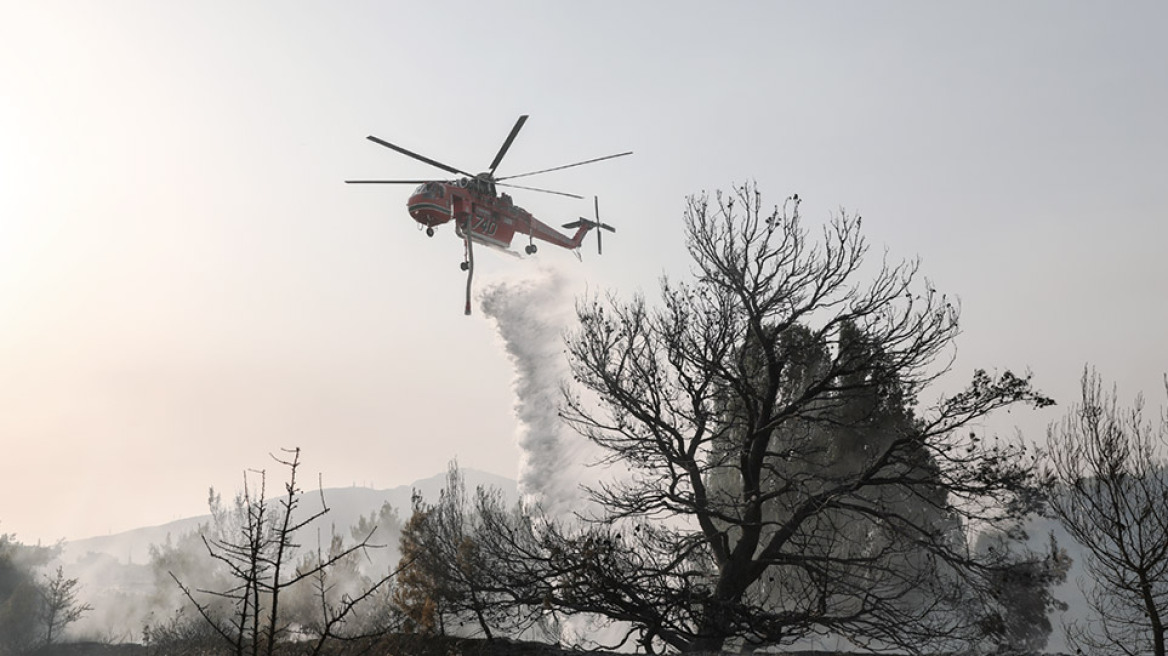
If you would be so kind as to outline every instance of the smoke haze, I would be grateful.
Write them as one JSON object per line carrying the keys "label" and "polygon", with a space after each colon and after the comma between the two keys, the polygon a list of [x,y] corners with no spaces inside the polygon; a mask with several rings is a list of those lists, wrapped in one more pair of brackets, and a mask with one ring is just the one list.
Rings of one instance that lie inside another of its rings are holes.
{"label": "smoke haze", "polygon": [[[61,565],[66,576],[80,580],[79,599],[93,608],[65,630],[64,639],[123,642],[143,640],[143,626],[163,627],[181,613],[181,618],[199,628],[201,621],[169,573],[196,589],[227,590],[234,583],[223,577],[220,564],[209,556],[200,534],[217,537],[219,529],[211,515],[201,515],[154,527],[145,527],[119,534],[68,542],[53,548],[25,547],[26,550],[58,551],[58,557],[31,570],[39,578]],[[384,490],[354,487],[304,491],[296,517],[302,518],[320,509],[319,495],[324,494],[330,512],[297,532],[296,541],[302,546],[291,555],[293,564],[315,551],[319,544],[327,550],[332,533],[342,536],[348,546],[367,536],[372,526],[378,527],[369,543],[385,547],[366,550],[350,564],[330,571],[330,581],[338,592],[351,591],[383,576],[398,564],[401,522],[408,520],[414,491],[431,503],[437,502],[446,479],[445,472]],[[462,469],[469,488],[481,486],[500,490],[507,504],[516,502],[518,494],[513,480],[473,469]],[[311,617],[318,607],[296,602],[313,601],[310,586],[292,591],[280,603],[290,616]],[[279,474],[274,472],[269,485],[279,485]],[[220,537],[239,538],[229,533]]]}

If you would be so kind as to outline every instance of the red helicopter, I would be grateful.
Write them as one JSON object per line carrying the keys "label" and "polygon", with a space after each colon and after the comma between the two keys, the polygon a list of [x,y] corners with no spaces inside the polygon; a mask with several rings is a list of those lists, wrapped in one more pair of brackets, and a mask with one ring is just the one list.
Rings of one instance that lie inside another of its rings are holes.
{"label": "red helicopter", "polygon": [[471,313],[470,294],[473,272],[473,243],[479,243],[509,252],[516,232],[528,235],[528,243],[523,249],[529,256],[537,251],[536,239],[571,250],[578,249],[589,230],[597,228],[598,253],[602,250],[601,229],[616,232],[613,227],[600,221],[597,199],[594,204],[596,220],[581,218],[562,227],[576,230],[574,235],[568,236],[540,221],[514,203],[507,193],[497,193],[497,187],[508,187],[578,198],[583,198],[574,194],[518,185],[502,181],[545,173],[629,155],[631,151],[510,176],[495,177],[494,173],[529,116],[521,115],[492,161],[488,171],[476,175],[426,157],[371,135],[368,140],[461,177],[454,180],[345,180],[350,184],[419,184],[407,202],[409,215],[425,228],[428,236],[434,236],[434,226],[454,221],[456,235],[465,242],[465,257],[460,267],[468,273],[467,284],[466,315]]}

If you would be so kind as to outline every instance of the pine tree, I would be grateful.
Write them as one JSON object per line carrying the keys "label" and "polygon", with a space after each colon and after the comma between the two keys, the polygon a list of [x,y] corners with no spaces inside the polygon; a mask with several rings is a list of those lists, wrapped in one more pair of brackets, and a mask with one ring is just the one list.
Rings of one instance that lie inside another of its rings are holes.
{"label": "pine tree", "polygon": [[62,567],[58,566],[53,576],[46,576],[41,592],[43,604],[43,620],[46,631],[45,644],[52,645],[68,625],[75,622],[93,608],[87,603],[80,603],[78,599],[78,579],[65,577]]}
{"label": "pine tree", "polygon": [[414,512],[403,528],[400,539],[401,562],[399,566],[399,573],[393,596],[394,603],[404,615],[405,622],[403,629],[408,632],[429,635],[444,633],[440,603],[443,593],[440,573],[435,570],[433,559],[424,547],[425,541],[424,532],[428,530],[431,512],[423,508],[420,497],[414,495]]}

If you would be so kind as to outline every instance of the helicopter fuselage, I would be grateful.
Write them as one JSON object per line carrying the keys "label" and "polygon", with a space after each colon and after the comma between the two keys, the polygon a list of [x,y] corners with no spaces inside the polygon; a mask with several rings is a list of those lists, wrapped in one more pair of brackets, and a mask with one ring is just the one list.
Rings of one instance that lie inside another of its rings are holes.
{"label": "helicopter fuselage", "polygon": [[[497,195],[490,181],[473,178],[462,178],[456,181],[442,182],[427,182],[416,188],[407,203],[410,216],[421,225],[431,228],[454,220],[457,236],[465,239],[467,228],[473,241],[508,250],[516,233],[529,235],[529,241],[537,239],[568,249],[577,249],[591,226],[582,224],[571,238],[538,220],[523,208],[515,205],[506,193]],[[535,252],[529,243],[528,252]]]}

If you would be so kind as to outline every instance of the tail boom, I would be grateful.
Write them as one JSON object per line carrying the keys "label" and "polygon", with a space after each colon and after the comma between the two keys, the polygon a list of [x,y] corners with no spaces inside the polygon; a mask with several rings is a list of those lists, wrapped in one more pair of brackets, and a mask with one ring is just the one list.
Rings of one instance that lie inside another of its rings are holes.
{"label": "tail boom", "polygon": [[597,221],[581,218],[575,221],[562,225],[565,229],[577,228],[577,232],[572,239],[572,248],[578,248],[581,244],[586,234],[591,230],[597,228],[597,236],[598,254],[602,253],[602,241],[601,237],[603,229],[611,232],[615,232],[615,228],[607,224]]}

